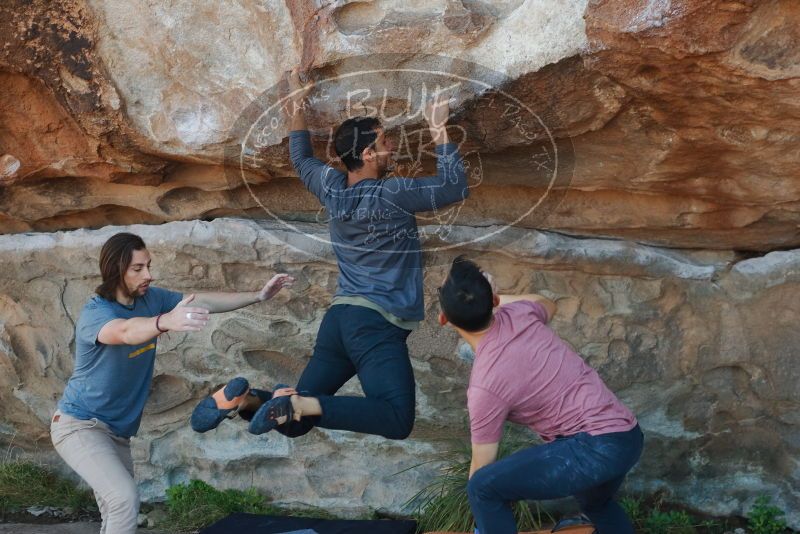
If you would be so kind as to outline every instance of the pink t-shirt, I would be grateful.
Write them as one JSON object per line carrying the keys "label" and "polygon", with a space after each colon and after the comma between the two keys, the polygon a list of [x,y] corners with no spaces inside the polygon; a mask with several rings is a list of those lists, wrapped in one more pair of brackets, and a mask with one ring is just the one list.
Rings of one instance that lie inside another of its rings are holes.
{"label": "pink t-shirt", "polygon": [[494,443],[500,441],[505,420],[530,427],[546,441],[583,432],[595,435],[632,430],[637,424],[635,416],[607,387],[597,373],[557,335],[547,325],[547,312],[543,305],[529,301],[518,301],[498,307],[495,312],[493,324],[478,344],[468,389],[468,406],[470,417],[472,442],[477,444]]}

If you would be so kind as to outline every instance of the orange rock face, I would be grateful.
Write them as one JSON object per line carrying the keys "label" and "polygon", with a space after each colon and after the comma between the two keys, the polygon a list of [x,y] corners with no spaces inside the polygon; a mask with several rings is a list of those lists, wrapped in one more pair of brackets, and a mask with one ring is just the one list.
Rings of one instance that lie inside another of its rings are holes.
{"label": "orange rock face", "polygon": [[[799,33],[800,5],[790,1],[752,2],[649,2],[646,10],[640,9],[640,2],[592,1],[585,11],[591,50],[584,61],[589,68],[600,70],[624,87],[631,101],[616,119],[587,142],[587,147],[600,157],[603,144],[596,136],[609,132],[625,133],[625,153],[632,165],[616,176],[616,183],[630,193],[653,195],[657,212],[666,199],[673,210],[673,220],[657,240],[666,244],[677,241],[701,248],[715,241],[734,247],[756,249],[797,246],[797,212],[800,195],[798,152],[790,148],[797,142],[800,125]],[[648,229],[625,228],[622,235],[645,239]]]}
{"label": "orange rock face", "polygon": [[[584,12],[531,12],[514,3],[466,7],[434,2],[426,13],[389,2],[319,8],[305,2],[226,10],[202,2],[193,8],[162,10],[134,2],[121,7],[97,0],[6,2],[0,9],[0,152],[20,159],[21,169],[1,182],[0,232],[61,229],[246,214],[263,218],[258,199],[284,218],[309,218],[317,205],[293,177],[283,137],[267,148],[267,164],[246,169],[258,187],[257,199],[224,176],[230,164],[222,150],[236,141],[227,134],[248,102],[275,84],[292,64],[302,63],[316,80],[340,69],[349,57],[393,51],[410,63],[422,54],[444,54],[481,63],[510,76],[502,89],[543,118],[557,142],[569,147],[562,167],[568,178],[559,182],[546,213],[517,220],[508,213],[521,213],[541,197],[543,184],[531,175],[531,155],[541,148],[543,140],[522,138],[503,115],[474,93],[461,99],[453,121],[469,133],[468,147],[480,156],[485,177],[459,215],[460,225],[507,223],[577,234],[626,238],[673,247],[762,250],[800,246],[800,152],[800,5],[790,0],[754,1],[589,1]],[[313,111],[319,125],[337,123],[342,111],[323,106]],[[376,57],[374,67],[396,67]]]}

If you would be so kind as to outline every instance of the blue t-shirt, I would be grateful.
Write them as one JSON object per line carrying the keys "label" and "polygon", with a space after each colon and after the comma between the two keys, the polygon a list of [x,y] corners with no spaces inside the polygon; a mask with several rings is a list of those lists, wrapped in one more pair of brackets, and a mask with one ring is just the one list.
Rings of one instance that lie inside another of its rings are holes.
{"label": "blue t-shirt", "polygon": [[107,424],[116,435],[127,438],[135,435],[139,427],[144,406],[149,394],[156,353],[156,337],[138,345],[106,345],[99,342],[97,337],[102,327],[112,320],[139,317],[152,317],[171,311],[182,299],[183,294],[151,286],[143,296],[135,299],[132,308],[96,295],[89,300],[82,310],[76,328],[75,366],[58,406],[62,412],[76,418],[86,420],[95,418]]}
{"label": "blue t-shirt", "polygon": [[424,319],[423,280],[420,242],[415,213],[436,210],[465,199],[469,196],[467,177],[462,159],[454,143],[438,145],[435,150],[437,158],[437,176],[415,178],[393,177],[383,179],[367,179],[348,187],[346,174],[313,157],[310,135],[307,130],[290,131],[289,142],[290,159],[306,187],[325,207],[330,218],[330,235],[340,272],[336,296],[361,296],[400,319],[418,321]]}

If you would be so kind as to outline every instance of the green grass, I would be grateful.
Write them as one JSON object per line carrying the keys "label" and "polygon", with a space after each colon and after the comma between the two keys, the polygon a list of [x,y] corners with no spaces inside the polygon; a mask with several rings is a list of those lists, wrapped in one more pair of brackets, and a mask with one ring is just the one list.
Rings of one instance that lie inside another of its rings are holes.
{"label": "green grass", "polygon": [[96,509],[96,504],[91,491],[79,489],[74,483],[55,474],[48,468],[30,461],[14,460],[0,462],[0,513],[5,514],[32,506],[70,507],[75,510]]}
{"label": "green grass", "polygon": [[333,515],[324,510],[312,508],[294,509],[281,508],[269,503],[268,499],[254,488],[246,490],[219,490],[200,480],[192,480],[187,484],[181,484],[167,488],[167,518],[164,524],[157,525],[157,527],[180,532],[193,531],[207,526],[233,513],[244,513],[278,515],[291,515],[295,517],[311,517],[327,519],[335,519]]}
{"label": "green grass", "polygon": [[785,512],[772,504],[770,498],[762,495],[755,502],[748,514],[748,525],[749,531],[753,534],[779,534],[783,532],[787,529],[787,524],[782,518],[785,514]]}
{"label": "green grass", "polygon": [[[232,513],[241,512],[247,513],[335,519],[333,515],[321,509],[288,509],[275,506],[254,488],[246,490],[219,490],[202,481],[194,480],[188,483],[170,487],[167,491],[167,519],[157,527],[176,532],[193,531],[207,526]],[[466,487],[470,461],[469,445],[463,442],[455,444],[439,458],[442,463],[439,476],[407,503],[418,522],[420,532],[436,530],[470,531],[474,525],[466,493]],[[56,474],[50,468],[30,461],[0,460],[0,516],[32,506],[70,507],[76,511],[96,510],[95,500],[89,490],[79,489],[75,483]],[[720,534],[731,529],[727,522],[699,518],[684,510],[668,508],[659,498],[647,500],[628,497],[619,500],[641,534]],[[747,514],[748,530],[751,534],[779,534],[786,531],[784,512],[771,504],[769,498],[761,496]],[[552,517],[541,513],[536,504],[517,503],[514,510],[520,530],[535,530],[554,522]],[[504,457],[532,444],[526,437],[507,431],[507,438],[501,443],[499,457]]]}
{"label": "green grass", "polygon": [[729,529],[726,523],[714,520],[702,519],[695,516],[684,510],[664,510],[665,505],[660,498],[651,505],[647,505],[643,499],[639,498],[625,497],[619,501],[636,527],[636,532],[643,534],[721,534]]}
{"label": "green grass", "polygon": [[[291,515],[295,517],[312,517],[334,519],[333,515],[324,510],[311,508],[287,509],[270,504],[265,497],[252,488],[245,491],[229,490],[217,490],[203,481],[193,480],[187,484],[170,487],[167,491],[167,517],[164,523],[156,526],[174,532],[186,532],[203,528],[232,513],[239,512],[276,515]],[[58,508],[70,507],[77,512],[89,510],[96,511],[96,502],[91,491],[80,489],[71,481],[61,477],[47,467],[33,462],[20,460],[0,461],[0,517],[34,506],[48,506]]]}
{"label": "green grass", "polygon": [[[442,463],[439,474],[435,479],[407,502],[406,507],[411,509],[414,516],[418,523],[418,532],[435,531],[471,531],[475,526],[466,492],[471,457],[469,444],[462,442],[453,442],[449,451],[442,454],[438,460]],[[542,523],[553,523],[551,516],[541,512],[537,505],[524,502],[514,503],[514,512],[519,530],[536,530],[542,528]],[[498,455],[498,460],[533,444],[529,439],[507,428],[506,437],[501,443]]]}

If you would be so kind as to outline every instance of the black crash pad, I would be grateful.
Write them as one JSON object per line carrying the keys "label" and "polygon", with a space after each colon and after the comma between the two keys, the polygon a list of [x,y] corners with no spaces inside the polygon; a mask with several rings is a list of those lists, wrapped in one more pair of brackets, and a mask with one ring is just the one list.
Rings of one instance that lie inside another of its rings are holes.
{"label": "black crash pad", "polygon": [[235,513],[202,530],[200,534],[281,534],[307,530],[311,530],[317,534],[414,534],[416,530],[416,525],[415,521],[381,520],[325,520],[321,519],[281,517],[240,513]]}

